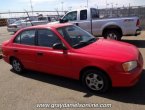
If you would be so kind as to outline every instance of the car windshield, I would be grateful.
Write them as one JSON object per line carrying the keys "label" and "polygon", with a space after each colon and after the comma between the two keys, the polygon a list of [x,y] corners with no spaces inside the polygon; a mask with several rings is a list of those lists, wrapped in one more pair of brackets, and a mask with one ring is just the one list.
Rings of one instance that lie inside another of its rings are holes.
{"label": "car windshield", "polygon": [[79,48],[86,46],[96,41],[97,39],[93,36],[87,32],[76,26],[72,25],[63,27],[57,29],[58,31],[64,38],[71,46],[72,47],[76,49]]}

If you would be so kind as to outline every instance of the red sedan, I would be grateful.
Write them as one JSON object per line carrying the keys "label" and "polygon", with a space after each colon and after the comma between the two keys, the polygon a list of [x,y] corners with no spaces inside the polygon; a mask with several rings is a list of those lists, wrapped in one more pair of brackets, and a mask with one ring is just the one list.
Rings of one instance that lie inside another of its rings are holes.
{"label": "red sedan", "polygon": [[10,64],[11,64],[15,72],[21,73],[24,69],[28,69],[36,71],[58,75],[79,80],[81,80],[84,85],[89,89],[96,92],[104,92],[108,90],[111,86],[116,87],[126,87],[133,86],[140,78],[143,67],[143,59],[141,54],[137,48],[133,45],[117,41],[101,39],[96,38],[87,32],[76,26],[67,23],[65,24],[54,24],[38,26],[35,26],[23,29],[16,33],[10,40],[6,41],[2,44],[2,48],[3,56],[4,60]]}

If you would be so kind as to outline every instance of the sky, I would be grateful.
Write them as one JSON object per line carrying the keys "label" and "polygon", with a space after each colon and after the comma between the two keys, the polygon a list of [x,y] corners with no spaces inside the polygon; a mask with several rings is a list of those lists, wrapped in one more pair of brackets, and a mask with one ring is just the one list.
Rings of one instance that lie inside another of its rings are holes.
{"label": "sky", "polygon": [[[40,11],[44,10],[47,11],[45,10],[53,11],[57,9],[60,10],[62,10],[62,3],[63,5],[63,10],[74,9],[86,6],[87,4],[87,0],[31,0],[32,2],[33,10],[36,11]],[[108,3],[107,7],[118,7],[129,6],[129,3],[131,6],[135,6],[144,5],[145,7],[145,0],[88,0],[89,6],[90,7],[106,8],[106,2]],[[27,10],[30,11],[31,9],[30,0],[1,0],[0,3],[0,12],[21,11]]]}

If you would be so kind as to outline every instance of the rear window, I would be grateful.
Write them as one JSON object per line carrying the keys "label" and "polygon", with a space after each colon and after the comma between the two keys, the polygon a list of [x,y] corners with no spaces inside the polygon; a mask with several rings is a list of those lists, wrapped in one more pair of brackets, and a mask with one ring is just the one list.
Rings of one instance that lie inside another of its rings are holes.
{"label": "rear window", "polygon": [[35,30],[28,30],[24,31],[15,38],[14,43],[22,44],[29,45],[35,45]]}
{"label": "rear window", "polygon": [[87,10],[81,10],[80,13],[80,20],[87,20]]}

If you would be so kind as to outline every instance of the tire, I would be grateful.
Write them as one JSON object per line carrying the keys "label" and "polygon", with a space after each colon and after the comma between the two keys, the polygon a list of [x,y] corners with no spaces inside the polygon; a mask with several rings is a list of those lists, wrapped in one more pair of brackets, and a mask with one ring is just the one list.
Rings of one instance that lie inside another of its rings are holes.
{"label": "tire", "polygon": [[11,60],[11,64],[13,68],[13,70],[17,73],[22,73],[24,69],[22,64],[18,59],[14,58]]}
{"label": "tire", "polygon": [[109,80],[108,76],[101,71],[96,69],[91,69],[93,70],[88,70],[84,72],[82,78],[82,82],[86,89],[87,88],[89,90],[93,91],[91,92],[99,93],[103,93],[107,91],[108,91],[111,86],[110,80]]}
{"label": "tire", "polygon": [[120,32],[116,30],[109,30],[104,33],[104,38],[107,39],[117,40],[120,41],[122,37],[122,36],[121,32]]}

